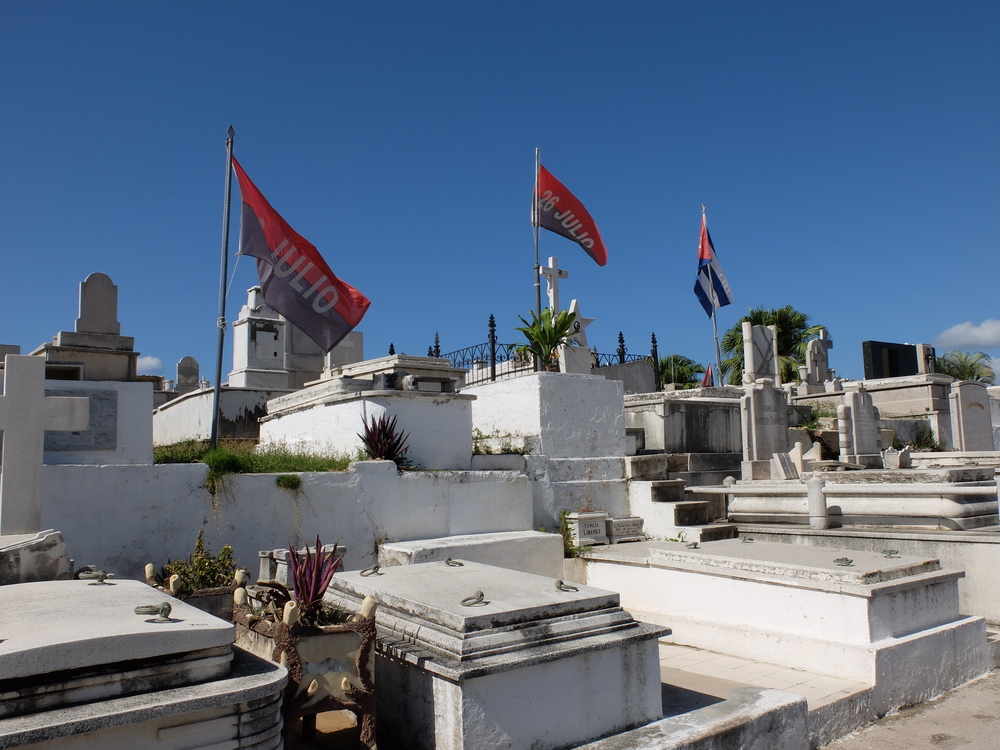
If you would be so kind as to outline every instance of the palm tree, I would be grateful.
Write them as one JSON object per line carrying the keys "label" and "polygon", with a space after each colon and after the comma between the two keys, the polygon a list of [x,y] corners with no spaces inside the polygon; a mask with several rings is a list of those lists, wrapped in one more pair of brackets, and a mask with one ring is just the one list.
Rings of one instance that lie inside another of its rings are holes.
{"label": "palm tree", "polygon": [[693,387],[701,383],[701,375],[706,371],[704,366],[685,356],[677,354],[671,354],[659,359],[660,381],[664,385],[672,383],[685,387]]}
{"label": "palm tree", "polygon": [[969,353],[958,351],[951,351],[935,360],[935,368],[937,372],[950,375],[957,380],[968,380],[994,384],[996,376],[992,364],[991,357],[982,352]]}
{"label": "palm tree", "polygon": [[805,363],[808,341],[818,337],[824,326],[809,324],[809,316],[788,306],[776,309],[753,308],[726,332],[721,341],[723,356],[721,364],[723,371],[722,381],[737,385],[741,384],[744,365],[742,322],[750,322],[755,325],[776,326],[778,335],[777,348],[782,382],[790,382],[799,380],[798,367]]}

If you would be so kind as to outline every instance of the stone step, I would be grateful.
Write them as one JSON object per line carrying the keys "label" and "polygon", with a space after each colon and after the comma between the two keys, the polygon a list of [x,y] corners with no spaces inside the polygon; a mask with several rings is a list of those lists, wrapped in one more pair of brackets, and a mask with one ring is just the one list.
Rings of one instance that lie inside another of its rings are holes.
{"label": "stone step", "polygon": [[683,453],[683,454],[669,454],[669,465],[671,472],[729,471],[739,471],[742,460],[742,455],[737,453]]}
{"label": "stone step", "polygon": [[675,472],[670,472],[670,479],[676,479],[683,480],[687,486],[691,487],[710,486],[715,486],[722,485],[727,477],[732,476],[738,480],[741,478],[741,472],[738,467],[736,470],[715,471]]}
{"label": "stone step", "polygon": [[710,523],[713,519],[709,518],[710,504],[708,500],[691,500],[671,503],[673,507],[674,524],[677,526],[690,526],[706,524]]}
{"label": "stone step", "polygon": [[662,453],[647,453],[625,458],[625,470],[627,478],[634,480],[648,481],[667,478],[669,470],[669,455]]}
{"label": "stone step", "polygon": [[652,502],[681,502],[685,500],[685,485],[684,480],[674,479],[668,480],[655,480],[650,482],[650,494]]}

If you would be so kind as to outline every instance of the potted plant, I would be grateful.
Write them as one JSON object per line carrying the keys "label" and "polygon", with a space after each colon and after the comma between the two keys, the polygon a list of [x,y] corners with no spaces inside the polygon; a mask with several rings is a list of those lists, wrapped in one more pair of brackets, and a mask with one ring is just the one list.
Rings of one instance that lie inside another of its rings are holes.
{"label": "potted plant", "polygon": [[554,314],[550,308],[543,308],[540,315],[530,311],[532,318],[530,322],[519,316],[524,326],[515,328],[523,334],[529,343],[515,347],[519,356],[535,356],[546,371],[558,371],[558,350],[560,346],[576,344],[569,337],[575,333],[575,313],[564,310]]}
{"label": "potted plant", "polygon": [[290,676],[282,707],[286,737],[297,719],[303,718],[303,733],[308,736],[314,731],[316,714],[334,710],[350,710],[357,716],[362,744],[375,748],[375,706],[374,683],[375,599],[366,597],[357,616],[327,607],[323,600],[324,593],[343,560],[343,555],[337,553],[337,544],[328,553],[317,536],[316,546],[299,553],[289,544],[293,588],[291,592],[278,582],[259,582],[255,587],[235,589],[233,619],[236,630],[235,645],[287,667]]}
{"label": "potted plant", "polygon": [[225,544],[218,556],[214,556],[204,543],[204,529],[201,529],[196,539],[193,553],[185,560],[178,559],[164,564],[159,574],[152,563],[145,565],[145,578],[147,584],[186,602],[202,610],[228,621],[232,614],[233,591],[246,583],[246,571],[237,568],[231,545]]}

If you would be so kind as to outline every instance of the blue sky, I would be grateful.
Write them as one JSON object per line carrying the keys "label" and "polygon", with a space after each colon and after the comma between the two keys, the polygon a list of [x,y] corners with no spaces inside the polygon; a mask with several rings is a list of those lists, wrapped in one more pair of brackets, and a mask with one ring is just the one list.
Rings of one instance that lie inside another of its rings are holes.
{"label": "blue sky", "polygon": [[[645,353],[655,332],[661,354],[680,353],[706,363],[713,358],[711,325],[693,294],[701,203],[736,301],[719,312],[720,334],[751,307],[791,305],[828,327],[835,342],[830,364],[844,377],[862,376],[862,340],[927,343],[1000,355],[1000,313],[996,304],[1000,96],[1000,3],[862,2],[295,3],[7,2],[2,4],[0,59],[0,215],[7,271],[0,278],[4,309],[0,341],[29,351],[74,323],[79,282],[94,270],[106,273],[119,285],[119,319],[150,371],[172,377],[177,360],[192,354],[210,378],[214,374],[226,128],[235,126],[237,158],[274,207],[322,253],[335,272],[373,300],[361,326],[368,358],[395,350],[423,356],[438,331],[444,352],[486,341],[487,319],[495,314],[501,341],[517,341],[517,318],[534,306],[533,244],[529,213],[536,146],[546,167],[582,200],[599,225],[610,256],[601,269],[569,240],[543,232],[541,257],[556,256],[571,275],[560,288],[563,303],[578,297],[592,347],[613,353],[621,330],[631,353]],[[227,316],[234,320],[256,275],[252,261],[237,266]],[[236,253],[238,214],[234,211],[231,252]]]}

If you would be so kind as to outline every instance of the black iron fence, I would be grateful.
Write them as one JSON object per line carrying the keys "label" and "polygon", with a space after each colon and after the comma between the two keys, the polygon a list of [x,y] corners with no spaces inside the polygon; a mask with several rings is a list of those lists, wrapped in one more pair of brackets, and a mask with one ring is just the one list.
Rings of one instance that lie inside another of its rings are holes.
{"label": "black iron fence", "polygon": [[[518,345],[497,343],[495,317],[490,315],[487,342],[440,355],[440,338],[436,333],[434,347],[429,347],[428,356],[438,356],[449,359],[453,367],[466,369],[465,386],[470,386],[523,375],[536,371],[536,363],[533,357],[517,354]],[[593,368],[623,364],[640,361],[649,361],[653,367],[657,391],[661,386],[659,368],[657,364],[659,360],[656,336],[652,333],[650,354],[628,354],[623,333],[619,331],[617,351],[613,354],[603,354],[596,351],[591,352]]]}

